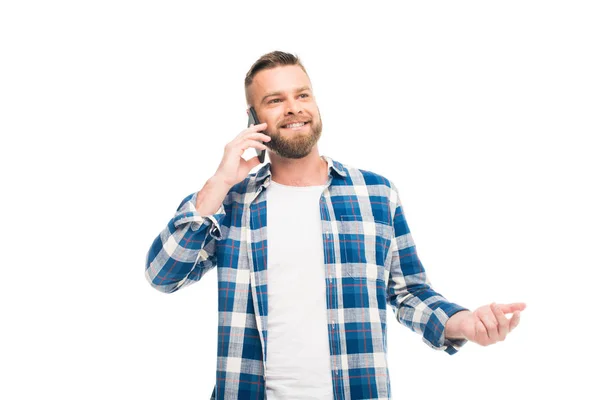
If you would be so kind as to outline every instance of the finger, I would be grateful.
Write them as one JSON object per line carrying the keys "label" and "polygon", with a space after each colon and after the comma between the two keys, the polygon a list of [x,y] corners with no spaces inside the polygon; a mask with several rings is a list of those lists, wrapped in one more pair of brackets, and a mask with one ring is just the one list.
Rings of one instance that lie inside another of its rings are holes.
{"label": "finger", "polygon": [[523,303],[512,303],[510,304],[501,304],[497,305],[499,306],[503,313],[512,313],[516,311],[521,311],[525,310],[527,304]]}
{"label": "finger", "polygon": [[234,140],[240,138],[244,136],[249,132],[259,132],[265,130],[267,127],[267,123],[263,123],[256,125],[252,124],[238,134]]}
{"label": "finger", "polygon": [[272,138],[268,135],[264,133],[260,132],[253,132],[253,131],[247,133],[240,138],[245,139],[254,139],[264,141],[270,141],[271,139]]}
{"label": "finger", "polygon": [[473,341],[479,344],[479,345],[486,346],[489,344],[489,339],[486,327],[485,326],[481,320],[479,320],[476,324],[475,330],[476,332],[475,337]]}
{"label": "finger", "polygon": [[247,128],[256,132],[263,130],[267,128],[267,123],[264,122],[256,125],[252,124]]}
{"label": "finger", "polygon": [[242,150],[244,151],[249,148],[251,147],[257,149],[263,150],[267,150],[268,149],[266,145],[259,141],[255,140],[245,140],[242,144]]}
{"label": "finger", "polygon": [[238,144],[244,142],[244,141],[249,139],[258,140],[262,142],[266,142],[271,141],[271,137],[261,132],[256,132],[248,130],[244,131],[237,137],[231,142],[234,144]]}
{"label": "finger", "polygon": [[520,321],[520,311],[516,311],[512,316],[510,320],[509,328],[509,332],[511,332],[513,329],[517,327]]}
{"label": "finger", "polygon": [[498,338],[500,341],[504,340],[509,331],[509,321],[504,314],[500,308],[497,304],[493,303],[491,308],[498,323]]}
{"label": "finger", "polygon": [[484,325],[487,331],[487,335],[492,343],[498,341],[499,334],[498,329],[498,323],[493,313],[489,307],[484,310],[480,318]]}

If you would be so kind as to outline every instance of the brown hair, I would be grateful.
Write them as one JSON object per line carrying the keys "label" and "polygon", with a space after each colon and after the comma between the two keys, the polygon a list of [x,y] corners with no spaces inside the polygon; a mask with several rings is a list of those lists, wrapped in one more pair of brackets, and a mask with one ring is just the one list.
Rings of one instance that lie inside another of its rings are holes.
{"label": "brown hair", "polygon": [[299,58],[295,55],[280,51],[273,51],[262,56],[255,62],[247,73],[245,79],[245,91],[247,104],[250,104],[249,92],[248,88],[252,84],[254,76],[259,72],[263,70],[270,69],[281,66],[294,65],[301,67],[304,72],[308,75]]}

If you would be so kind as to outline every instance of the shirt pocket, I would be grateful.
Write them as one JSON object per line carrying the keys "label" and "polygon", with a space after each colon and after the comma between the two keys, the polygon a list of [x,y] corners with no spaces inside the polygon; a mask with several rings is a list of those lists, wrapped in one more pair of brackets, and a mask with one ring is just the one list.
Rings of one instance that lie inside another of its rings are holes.
{"label": "shirt pocket", "polygon": [[340,222],[340,252],[342,268],[342,276],[358,279],[365,278],[371,280],[379,279],[384,280],[385,271],[384,270],[385,261],[390,244],[391,232],[391,226],[386,222],[378,221],[371,217],[367,217],[358,215],[342,215]]}

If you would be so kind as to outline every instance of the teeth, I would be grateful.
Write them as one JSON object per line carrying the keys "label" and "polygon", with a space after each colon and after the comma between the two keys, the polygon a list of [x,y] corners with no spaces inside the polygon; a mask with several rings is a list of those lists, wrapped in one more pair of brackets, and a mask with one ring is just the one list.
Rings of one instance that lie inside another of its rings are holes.
{"label": "teeth", "polygon": [[297,128],[302,126],[306,123],[303,122],[301,123],[297,123],[286,125],[285,128]]}

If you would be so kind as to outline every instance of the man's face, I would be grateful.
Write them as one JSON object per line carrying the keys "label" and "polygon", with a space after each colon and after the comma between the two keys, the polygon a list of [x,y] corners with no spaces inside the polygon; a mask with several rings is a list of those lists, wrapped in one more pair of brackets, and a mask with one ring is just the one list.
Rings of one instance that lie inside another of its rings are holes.
{"label": "man's face", "polygon": [[265,144],[271,150],[282,157],[298,159],[307,156],[320,138],[322,127],[320,115],[312,90],[310,80],[300,66],[283,66],[261,71],[255,75],[253,82],[249,87],[251,104],[255,109],[260,122],[267,122],[266,133],[273,139]]}

